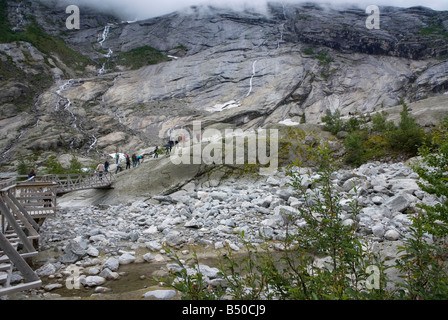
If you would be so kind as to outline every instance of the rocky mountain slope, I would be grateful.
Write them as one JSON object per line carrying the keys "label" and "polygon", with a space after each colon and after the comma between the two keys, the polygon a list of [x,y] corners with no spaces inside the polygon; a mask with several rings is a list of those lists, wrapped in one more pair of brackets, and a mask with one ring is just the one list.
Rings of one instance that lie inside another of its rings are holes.
{"label": "rocky mountain slope", "polygon": [[67,30],[65,8],[52,1],[0,1],[1,23],[6,27],[0,36],[0,81],[2,88],[0,95],[0,158],[3,172],[14,171],[13,163],[20,156],[34,155],[37,166],[41,167],[50,154],[65,155],[75,152],[86,165],[116,151],[131,153],[165,143],[172,129],[191,126],[192,120],[202,120],[202,129],[219,124],[245,129],[269,126],[296,125],[304,118],[309,124],[318,124],[326,110],[340,110],[342,114],[393,110],[403,98],[407,103],[418,102],[427,110],[448,108],[448,13],[420,7],[405,9],[381,7],[381,29],[371,31],[364,26],[368,15],[360,8],[339,9],[308,4],[301,5],[270,3],[266,15],[255,12],[241,12],[210,7],[192,7],[188,10],[138,22],[125,22],[118,18],[81,7],[81,25],[79,30]]}

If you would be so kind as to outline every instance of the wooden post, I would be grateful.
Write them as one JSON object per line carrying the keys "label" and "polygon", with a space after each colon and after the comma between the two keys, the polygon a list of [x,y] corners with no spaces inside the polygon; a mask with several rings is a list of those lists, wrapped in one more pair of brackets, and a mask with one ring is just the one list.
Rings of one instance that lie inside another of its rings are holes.
{"label": "wooden post", "polygon": [[32,244],[15,219],[12,215],[10,211],[3,202],[4,201],[0,201],[0,210],[4,216],[5,216],[8,221],[9,225],[11,225],[19,238],[22,242],[25,248],[28,252],[34,252],[35,250],[34,246]]}

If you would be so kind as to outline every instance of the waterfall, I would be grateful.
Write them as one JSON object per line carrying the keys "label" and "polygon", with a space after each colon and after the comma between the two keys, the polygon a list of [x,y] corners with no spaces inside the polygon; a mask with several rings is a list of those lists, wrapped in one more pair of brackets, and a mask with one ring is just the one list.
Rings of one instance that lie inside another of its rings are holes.
{"label": "waterfall", "polygon": [[285,7],[285,3],[283,2],[282,1],[283,15],[285,20],[287,20],[286,11]]}
{"label": "waterfall", "polygon": [[24,129],[20,131],[19,136],[14,139],[8,146],[4,152],[2,153],[1,158],[4,159],[5,159],[8,154],[14,147],[22,138],[26,133],[28,130],[29,129]]}
{"label": "waterfall", "polygon": [[[98,75],[103,75],[105,72],[105,68],[106,64],[111,57],[113,53],[112,49],[110,47],[106,55],[104,55],[107,60],[103,64],[100,70],[99,71]],[[111,25],[112,24],[109,24],[105,26],[102,36],[102,38],[99,42],[102,48],[104,42],[107,38],[108,37]]]}
{"label": "waterfall", "polygon": [[89,146],[89,148],[87,152],[87,154],[90,153],[90,152],[94,147],[96,144],[98,140],[95,135],[92,135],[93,140],[94,139],[93,143]]}
{"label": "waterfall", "polygon": [[280,28],[280,38],[277,42],[277,49],[281,48],[280,47],[280,43],[283,42],[284,24],[285,25],[283,22],[280,26],[281,30]]}
{"label": "waterfall", "polygon": [[255,66],[257,62],[257,60],[255,60],[252,65],[252,75],[250,81],[250,86],[249,91],[246,96],[247,97],[251,94],[253,85],[252,86],[254,75],[255,77],[256,69],[255,71]]}
{"label": "waterfall", "polygon": [[104,42],[107,38],[110,30],[110,26],[112,25],[109,24],[107,25],[106,25],[103,31],[102,38],[99,43],[100,43],[101,47],[102,47]]}
{"label": "waterfall", "polygon": [[73,127],[76,128],[77,126],[76,122],[77,118],[70,108],[71,104],[71,100],[69,98],[62,96],[62,92],[67,89],[74,83],[74,79],[70,79],[65,83],[59,87],[59,88],[56,92],[59,98],[56,104],[55,111],[59,111],[60,104],[62,100],[65,100],[64,105],[64,110],[70,113],[70,114],[74,121],[73,122]]}
{"label": "waterfall", "polygon": [[71,79],[69,80],[61,86],[58,88],[60,89],[55,92],[60,96],[62,91],[66,90],[68,88],[74,83],[74,79]]}
{"label": "waterfall", "polygon": [[[105,68],[107,61],[103,63],[102,67],[99,72],[98,75],[101,75],[105,73]],[[112,55],[113,53],[112,49],[109,48],[108,54],[105,55],[105,56],[109,61],[109,59]]]}

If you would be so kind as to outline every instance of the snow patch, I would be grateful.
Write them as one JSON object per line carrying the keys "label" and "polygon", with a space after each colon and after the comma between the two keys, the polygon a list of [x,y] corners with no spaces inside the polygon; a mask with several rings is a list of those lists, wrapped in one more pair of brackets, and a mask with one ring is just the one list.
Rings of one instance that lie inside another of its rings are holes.
{"label": "snow patch", "polygon": [[240,107],[242,105],[236,101],[233,100],[223,104],[217,104],[212,107],[207,108],[206,110],[213,113],[214,112],[219,112],[234,108]]}
{"label": "snow patch", "polygon": [[279,122],[279,124],[282,124],[288,126],[295,126],[300,124],[300,123],[292,121],[291,119],[286,119]]}

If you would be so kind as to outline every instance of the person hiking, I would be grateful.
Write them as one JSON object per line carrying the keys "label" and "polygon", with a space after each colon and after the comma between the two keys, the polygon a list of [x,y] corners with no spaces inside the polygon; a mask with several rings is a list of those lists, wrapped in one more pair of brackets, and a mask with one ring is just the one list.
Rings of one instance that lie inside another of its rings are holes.
{"label": "person hiking", "polygon": [[166,155],[169,155],[170,153],[170,146],[171,145],[167,144],[165,146],[166,151]]}
{"label": "person hiking", "polygon": [[104,164],[106,174],[107,172],[108,174],[108,170],[110,165],[107,159],[106,160]]}
{"label": "person hiking", "polygon": [[132,164],[134,168],[137,166],[137,157],[135,153],[132,155]]}
{"label": "person hiking", "polygon": [[158,149],[159,149],[157,145],[154,150],[154,158],[158,158]]}
{"label": "person hiking", "polygon": [[99,175],[99,179],[102,180],[103,174],[105,170],[105,167],[103,163],[102,163],[98,164],[98,165],[96,169],[97,172],[98,170]]}
{"label": "person hiking", "polygon": [[119,159],[120,157],[118,152],[116,152],[115,156],[116,162],[117,166],[119,162]]}
{"label": "person hiking", "polygon": [[122,169],[121,160],[119,160],[117,164],[115,174],[117,174],[117,173],[122,171]]}
{"label": "person hiking", "polygon": [[34,168],[31,168],[29,173],[28,176],[28,181],[35,181],[36,173]]}
{"label": "person hiking", "polygon": [[130,170],[131,166],[131,161],[129,156],[127,153],[126,158],[126,171],[129,167]]}

